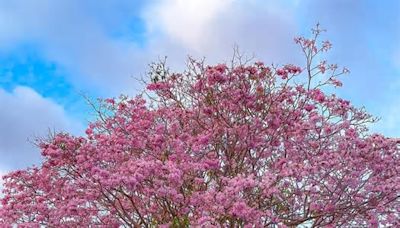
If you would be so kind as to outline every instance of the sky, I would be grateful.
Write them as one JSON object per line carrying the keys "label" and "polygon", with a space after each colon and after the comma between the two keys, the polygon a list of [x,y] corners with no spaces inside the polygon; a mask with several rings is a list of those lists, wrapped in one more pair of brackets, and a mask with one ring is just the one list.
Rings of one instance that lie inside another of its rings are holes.
{"label": "sky", "polygon": [[330,61],[349,68],[351,73],[343,78],[344,86],[335,92],[358,107],[364,106],[369,113],[382,119],[370,129],[392,137],[400,137],[400,1],[352,0],[283,0],[279,1],[259,0],[152,0],[145,1],[133,0],[84,0],[16,0],[12,1],[0,0],[0,175],[12,170],[23,168],[40,163],[40,152],[33,143],[36,138],[44,137],[51,131],[65,131],[75,135],[82,135],[88,123],[93,117],[83,95],[94,99],[100,97],[117,97],[120,93],[134,95],[144,87],[136,80],[145,75],[149,63],[167,56],[170,69],[183,70],[186,57],[205,58],[209,64],[227,61],[232,55],[234,46],[238,46],[241,51],[269,64],[302,63],[301,52],[293,41],[293,37],[310,34],[310,30],[318,21],[327,31],[322,37],[333,42],[333,48],[326,58]]}

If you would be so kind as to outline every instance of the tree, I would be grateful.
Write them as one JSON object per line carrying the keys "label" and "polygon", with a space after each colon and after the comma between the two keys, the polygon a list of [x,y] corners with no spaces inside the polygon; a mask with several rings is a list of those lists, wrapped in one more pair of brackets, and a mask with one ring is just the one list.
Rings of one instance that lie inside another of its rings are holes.
{"label": "tree", "polygon": [[102,102],[98,120],[90,124],[84,137],[75,137],[65,133],[58,134],[48,141],[40,143],[43,159],[41,166],[13,172],[4,177],[4,194],[0,211],[0,224],[30,226],[48,225],[52,227],[62,227],[95,225],[102,227],[155,227],[220,226],[239,227],[350,226],[354,227],[400,226],[399,202],[400,178],[399,148],[400,140],[369,133],[367,125],[376,120],[362,109],[353,107],[350,102],[323,91],[324,87],[341,86],[338,76],[348,72],[324,61],[315,63],[331,46],[329,42],[319,42],[321,29],[317,26],[311,39],[295,38],[305,55],[306,63],[304,68],[291,65],[269,67],[260,62],[251,63],[235,57],[230,64],[207,66],[201,61],[189,59],[187,71],[180,73],[170,73],[163,63],[153,66],[152,82],[147,85],[147,97],[107,99]]}

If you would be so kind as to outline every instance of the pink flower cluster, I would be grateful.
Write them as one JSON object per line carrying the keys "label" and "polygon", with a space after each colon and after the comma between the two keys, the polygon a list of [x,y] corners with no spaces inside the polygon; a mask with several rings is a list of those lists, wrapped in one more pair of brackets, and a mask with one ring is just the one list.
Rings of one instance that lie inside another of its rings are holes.
{"label": "pink flower cluster", "polygon": [[[321,65],[307,65],[304,69],[314,69],[318,74],[309,74],[290,64],[280,69],[271,69],[260,62],[232,67],[224,65],[207,66],[190,59],[189,69],[183,74],[176,74],[147,87],[157,96],[146,99],[142,97],[106,100],[107,113],[89,126],[86,137],[76,137],[61,133],[40,145],[44,161],[41,166],[13,172],[6,175],[0,211],[0,225],[6,227],[17,224],[23,227],[78,227],[85,226],[108,227],[279,227],[311,226],[316,227],[357,227],[400,226],[400,140],[369,133],[366,125],[375,120],[362,110],[354,107],[347,101],[323,92],[321,86],[330,86],[330,82],[297,84],[292,81],[306,74],[306,80],[311,80],[322,71]],[[317,48],[317,39],[300,39],[307,51]],[[323,43],[323,50],[331,46]],[[330,71],[327,66],[322,73]]]}

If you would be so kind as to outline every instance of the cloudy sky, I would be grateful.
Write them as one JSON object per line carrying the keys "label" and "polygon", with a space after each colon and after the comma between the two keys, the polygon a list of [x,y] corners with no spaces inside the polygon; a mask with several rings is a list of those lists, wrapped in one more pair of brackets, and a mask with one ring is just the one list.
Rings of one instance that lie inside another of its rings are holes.
{"label": "cloudy sky", "polygon": [[314,0],[285,0],[277,1],[255,0],[171,0],[148,1],[128,0],[114,1],[74,0],[0,0],[0,174],[10,170],[36,164],[40,161],[39,151],[30,143],[37,137],[46,136],[49,130],[66,131],[82,135],[91,113],[81,94],[85,94],[91,98],[116,96],[121,93],[134,95],[141,87],[135,79],[145,74],[148,63],[168,55],[168,62],[173,69],[181,69],[187,56],[206,57],[209,63],[225,61],[232,55],[232,48],[236,45],[243,51],[267,63],[298,63],[302,60],[299,50],[293,43],[293,37],[307,34],[318,21],[328,31],[324,36],[332,42],[334,48],[328,57],[330,61],[347,67],[352,71],[344,80],[344,87],[336,92],[357,106],[365,106],[369,112],[381,118],[380,122],[373,126],[373,130],[394,137],[400,137],[400,1]]}

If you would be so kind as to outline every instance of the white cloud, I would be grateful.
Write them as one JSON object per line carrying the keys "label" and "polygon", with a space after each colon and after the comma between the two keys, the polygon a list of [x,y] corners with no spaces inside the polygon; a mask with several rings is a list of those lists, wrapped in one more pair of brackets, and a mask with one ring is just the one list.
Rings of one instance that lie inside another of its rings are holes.
{"label": "white cloud", "polygon": [[[293,60],[292,38],[296,34],[295,21],[291,16],[293,8],[281,5],[273,1],[252,0],[244,2],[235,0],[195,0],[191,1],[173,0],[149,1],[142,11],[147,30],[145,47],[139,47],[137,43],[110,35],[115,26],[128,23],[129,17],[135,15],[135,4],[130,1],[122,1],[117,3],[90,1],[85,2],[73,0],[63,1],[40,0],[36,1],[2,1],[0,9],[0,47],[3,51],[25,42],[36,45],[49,61],[54,61],[63,66],[70,72],[70,80],[78,87],[96,87],[112,93],[131,91],[137,86],[135,80],[130,76],[139,76],[144,73],[149,62],[167,54],[172,65],[183,65],[186,56],[205,57],[211,62],[220,61],[229,59],[233,52],[233,47],[236,43],[242,50],[250,55],[254,54],[268,61],[287,62]],[[124,11],[124,17],[119,16]]]}
{"label": "white cloud", "polygon": [[[132,86],[134,80],[130,77],[135,69],[137,45],[131,42],[123,41],[109,37],[101,21],[94,15],[88,2],[76,1],[62,1],[40,0],[38,1],[2,1],[2,7],[0,7],[0,47],[3,51],[24,43],[32,44],[38,48],[42,55],[50,61],[56,62],[67,69],[70,74],[70,80],[79,87],[99,86],[104,89],[120,89],[126,85]],[[114,15],[109,15],[110,19]]]}
{"label": "white cloud", "polygon": [[63,108],[50,99],[43,97],[29,87],[18,86],[11,93],[0,88],[0,105],[2,109],[0,113],[0,171],[10,170],[11,169],[25,167],[39,162],[40,154],[38,150],[29,140],[35,140],[36,137],[46,137],[49,129],[58,131],[63,130],[76,134],[80,134],[83,128],[79,122],[72,119],[67,116]]}
{"label": "white cloud", "polygon": [[220,16],[226,12],[227,8],[233,4],[233,0],[223,0],[219,1],[209,0],[196,0],[192,1],[178,0],[164,0],[150,6],[144,13],[148,28],[150,32],[161,31],[169,37],[179,43],[184,47],[198,51],[202,50],[213,38],[209,34],[212,29],[213,22]]}
{"label": "white cloud", "polygon": [[[248,1],[224,0],[220,1],[204,0],[185,1],[181,0],[161,0],[147,7],[144,14],[150,36],[150,48],[160,52],[178,54],[177,58],[181,58],[188,54],[208,58],[211,62],[228,60],[232,54],[234,45],[238,45],[240,49],[249,55],[255,54],[257,58],[261,58],[266,61],[273,61],[282,62],[296,61],[296,55],[292,55],[295,50],[293,43],[293,38],[296,34],[296,28],[293,11],[296,6],[288,4],[284,6],[272,1]],[[174,50],[179,49],[178,53]]]}

